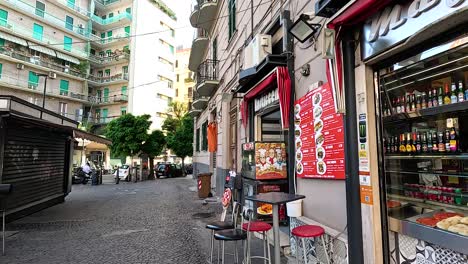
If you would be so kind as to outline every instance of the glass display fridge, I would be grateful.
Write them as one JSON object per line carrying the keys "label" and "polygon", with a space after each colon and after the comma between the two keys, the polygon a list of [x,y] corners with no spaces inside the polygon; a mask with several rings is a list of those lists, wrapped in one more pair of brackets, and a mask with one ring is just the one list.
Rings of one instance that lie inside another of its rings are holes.
{"label": "glass display fridge", "polygon": [[468,37],[464,36],[456,40],[428,50],[380,70],[375,74],[378,85],[378,95],[380,102],[377,109],[380,121],[379,129],[380,147],[380,173],[383,189],[383,195],[388,231],[398,233],[432,243],[468,255]]}

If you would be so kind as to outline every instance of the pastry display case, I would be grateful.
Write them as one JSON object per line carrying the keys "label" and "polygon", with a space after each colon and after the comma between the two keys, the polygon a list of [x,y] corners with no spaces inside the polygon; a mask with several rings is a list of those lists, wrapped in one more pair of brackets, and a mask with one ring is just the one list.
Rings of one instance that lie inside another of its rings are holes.
{"label": "pastry display case", "polygon": [[387,224],[390,231],[396,232],[446,247],[468,255],[468,188],[468,46],[467,37],[442,46],[434,48],[381,70],[375,74],[378,87],[380,121],[380,160],[382,164],[380,174],[385,187],[383,196],[386,201]]}

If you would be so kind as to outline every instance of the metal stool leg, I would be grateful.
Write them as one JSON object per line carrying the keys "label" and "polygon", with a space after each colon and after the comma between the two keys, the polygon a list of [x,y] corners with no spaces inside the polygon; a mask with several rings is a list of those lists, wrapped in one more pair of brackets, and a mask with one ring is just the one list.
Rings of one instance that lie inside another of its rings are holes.
{"label": "metal stool leg", "polygon": [[328,264],[330,264],[330,260],[328,255],[328,251],[326,247],[324,239],[324,235],[322,235],[321,238],[322,242],[322,246],[323,246],[327,261]]}
{"label": "metal stool leg", "polygon": [[269,241],[267,233],[266,234],[266,238],[265,236],[266,240],[267,247],[268,257],[268,264],[271,264],[271,259],[270,248]]}
{"label": "metal stool leg", "polygon": [[266,233],[264,232],[262,232],[263,236],[263,250],[264,264],[267,264],[266,253],[266,246],[267,248],[266,241]]}
{"label": "metal stool leg", "polygon": [[5,216],[6,214],[5,210],[2,210],[2,256],[5,256],[5,224],[6,220]]}
{"label": "metal stool leg", "polygon": [[221,242],[222,246],[222,250],[221,248],[222,252],[222,264],[226,263],[225,262],[225,242],[223,241]]}
{"label": "metal stool leg", "polygon": [[300,239],[302,240],[303,248],[304,264],[308,264],[307,256],[306,243],[305,238]]}
{"label": "metal stool leg", "polygon": [[214,244],[214,236],[215,232],[216,231],[212,230],[211,243],[210,259],[210,264],[213,264],[213,260]]}
{"label": "metal stool leg", "polygon": [[237,249],[238,251],[237,245],[237,241],[235,241],[234,244],[235,244],[234,247],[234,253],[235,263],[238,264],[238,253]]}
{"label": "metal stool leg", "polygon": [[220,264],[220,253],[221,241],[218,241],[218,245],[217,250],[218,248],[217,252],[218,254],[217,259],[217,263]]}
{"label": "metal stool leg", "polygon": [[297,264],[299,264],[299,239],[298,237],[294,237],[294,238],[296,242],[296,260]]}

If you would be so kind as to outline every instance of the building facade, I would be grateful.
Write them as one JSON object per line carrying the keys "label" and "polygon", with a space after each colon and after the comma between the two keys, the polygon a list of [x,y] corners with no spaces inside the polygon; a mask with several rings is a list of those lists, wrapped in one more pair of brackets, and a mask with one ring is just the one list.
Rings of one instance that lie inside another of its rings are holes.
{"label": "building facade", "polygon": [[[173,84],[175,79],[174,68],[175,59],[174,28],[176,15],[160,0],[135,1],[131,0],[108,1],[100,0],[59,1],[8,0],[0,2],[0,93],[19,97],[42,107],[44,86],[47,78],[45,108],[61,114],[80,122],[98,133],[104,131],[99,129],[112,120],[128,112],[138,115],[147,113],[152,116],[153,128],[160,128],[161,117],[167,110],[167,106],[175,94]],[[159,67],[149,67],[156,63]]]}
{"label": "building facade", "polygon": [[176,55],[175,72],[176,76],[175,89],[175,95],[174,100],[179,102],[186,103],[187,105],[191,104],[193,96],[194,79],[193,77],[194,73],[188,69],[188,65],[190,56],[191,48],[186,48],[178,47],[177,50]]}

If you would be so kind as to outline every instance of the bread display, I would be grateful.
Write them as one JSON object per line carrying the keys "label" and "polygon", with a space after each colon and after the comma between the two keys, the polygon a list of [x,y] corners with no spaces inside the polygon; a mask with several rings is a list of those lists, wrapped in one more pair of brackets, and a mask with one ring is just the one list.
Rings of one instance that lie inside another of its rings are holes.
{"label": "bread display", "polygon": [[437,227],[444,230],[448,230],[450,226],[455,225],[460,223],[460,220],[463,218],[460,216],[453,216],[440,221],[436,224]]}

